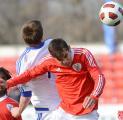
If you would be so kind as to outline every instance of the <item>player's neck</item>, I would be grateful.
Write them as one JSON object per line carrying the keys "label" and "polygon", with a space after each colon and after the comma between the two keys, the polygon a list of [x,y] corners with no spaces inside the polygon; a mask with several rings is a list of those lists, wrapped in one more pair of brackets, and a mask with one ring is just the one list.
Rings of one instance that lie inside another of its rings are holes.
{"label": "player's neck", "polygon": [[0,98],[6,95],[4,94],[0,94]]}
{"label": "player's neck", "polygon": [[5,93],[0,93],[0,97],[2,97],[6,95]]}
{"label": "player's neck", "polygon": [[5,94],[2,96],[0,96],[0,102],[7,98],[7,95]]}

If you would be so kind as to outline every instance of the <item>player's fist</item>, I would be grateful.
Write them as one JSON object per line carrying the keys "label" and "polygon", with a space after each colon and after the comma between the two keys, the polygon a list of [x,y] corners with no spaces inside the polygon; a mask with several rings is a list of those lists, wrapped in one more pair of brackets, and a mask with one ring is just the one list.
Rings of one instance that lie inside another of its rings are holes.
{"label": "player's fist", "polygon": [[12,116],[16,118],[20,116],[21,114],[19,111],[19,107],[13,107],[11,110],[11,112]]}

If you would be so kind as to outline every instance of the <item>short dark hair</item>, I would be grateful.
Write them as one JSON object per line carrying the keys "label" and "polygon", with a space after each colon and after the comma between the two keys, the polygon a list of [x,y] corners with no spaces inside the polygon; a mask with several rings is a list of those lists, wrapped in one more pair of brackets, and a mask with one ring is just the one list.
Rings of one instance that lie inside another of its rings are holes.
{"label": "short dark hair", "polygon": [[60,59],[64,56],[62,56],[63,54],[63,50],[69,50],[69,46],[66,42],[66,41],[61,38],[55,38],[57,39],[53,39],[50,43],[48,47],[48,49],[51,55],[56,58],[59,59]]}
{"label": "short dark hair", "polygon": [[6,81],[7,80],[11,78],[10,72],[6,69],[4,67],[0,67],[0,77]]}
{"label": "short dark hair", "polygon": [[39,44],[41,42],[43,35],[43,28],[41,22],[37,20],[32,20],[30,21],[29,21],[23,25],[22,30],[22,35],[25,42],[25,43],[29,45],[34,44]]}

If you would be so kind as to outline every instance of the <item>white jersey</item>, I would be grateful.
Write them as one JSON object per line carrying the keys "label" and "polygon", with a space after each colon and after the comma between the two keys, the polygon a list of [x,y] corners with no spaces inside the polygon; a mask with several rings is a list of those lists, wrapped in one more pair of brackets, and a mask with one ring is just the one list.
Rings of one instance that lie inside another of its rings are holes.
{"label": "white jersey", "polygon": [[[26,96],[28,96],[28,91],[31,91],[32,95],[31,100],[32,105],[36,108],[50,108],[48,109],[53,110],[58,105],[59,101],[58,94],[57,96],[56,88],[54,82],[55,84],[55,79],[54,79],[52,74],[50,79],[49,77],[48,79],[48,74],[44,74],[34,79],[39,79],[37,80],[31,79],[33,80],[29,82],[24,85],[21,85],[20,90],[22,92],[26,92],[27,90]],[[43,42],[37,47],[27,47],[23,53],[20,57],[17,62],[17,73],[20,74],[24,72],[26,70],[34,66],[39,63],[44,56],[49,53],[48,50],[48,46],[49,42],[53,39],[48,39]]]}

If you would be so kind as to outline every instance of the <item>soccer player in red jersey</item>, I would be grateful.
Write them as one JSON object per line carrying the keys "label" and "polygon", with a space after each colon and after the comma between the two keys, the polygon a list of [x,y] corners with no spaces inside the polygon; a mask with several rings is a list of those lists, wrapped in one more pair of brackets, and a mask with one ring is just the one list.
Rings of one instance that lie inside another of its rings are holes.
{"label": "soccer player in red jersey", "polygon": [[10,79],[11,78],[10,74],[5,68],[1,67],[0,68],[0,120],[22,120],[21,117],[21,116],[17,118],[15,118],[11,115],[11,111],[10,113],[12,107],[17,107],[18,105],[18,103],[14,100],[7,96],[7,89],[6,89],[4,84],[6,80]]}
{"label": "soccer player in red jersey", "polygon": [[105,83],[105,79],[93,56],[90,51],[84,48],[79,48],[71,49],[69,45],[65,42],[65,40],[59,38],[51,41],[48,47],[50,54],[41,60],[40,64],[31,69],[30,69],[26,71],[22,74],[11,79],[11,80],[7,81],[6,87],[10,87],[30,81],[31,79],[43,74],[49,71],[53,73],[57,76],[56,79],[56,85],[61,101],[57,110],[50,112],[47,116],[43,116],[43,120],[98,120],[99,115],[98,115],[97,111],[98,107],[98,99],[101,94],[102,94]]}

